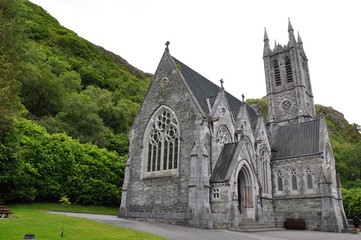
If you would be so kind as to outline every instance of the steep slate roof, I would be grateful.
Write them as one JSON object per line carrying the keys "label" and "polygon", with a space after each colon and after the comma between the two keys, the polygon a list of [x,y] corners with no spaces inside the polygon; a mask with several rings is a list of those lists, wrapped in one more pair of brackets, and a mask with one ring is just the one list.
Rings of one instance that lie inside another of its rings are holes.
{"label": "steep slate roof", "polygon": [[223,148],[212,174],[211,181],[212,183],[221,182],[228,180],[229,179],[226,179],[228,171],[231,166],[232,161],[237,150],[238,148],[238,144],[241,142],[232,142],[234,143],[230,143],[224,144]]}
{"label": "steep slate roof", "polygon": [[[212,97],[220,92],[220,87],[210,81],[189,67],[178,60],[172,56],[176,64],[180,66],[180,70],[190,88],[201,107],[203,111],[207,114],[209,114],[209,110],[207,100],[208,97]],[[235,109],[240,107],[242,102],[238,99],[232,95],[225,91],[225,95],[228,101],[231,110]]]}
{"label": "steep slate roof", "polygon": [[320,138],[319,134],[320,126],[320,119],[317,120],[295,124],[281,127],[277,129],[275,136],[274,143],[272,147],[272,160],[295,157],[305,156],[309,155],[313,155],[319,153],[319,142]]}

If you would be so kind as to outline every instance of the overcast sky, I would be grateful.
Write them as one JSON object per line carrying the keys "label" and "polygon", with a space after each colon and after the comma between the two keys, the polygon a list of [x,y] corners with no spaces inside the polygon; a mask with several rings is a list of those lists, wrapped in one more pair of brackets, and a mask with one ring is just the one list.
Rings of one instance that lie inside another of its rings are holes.
{"label": "overcast sky", "polygon": [[289,17],[296,34],[300,33],[308,59],[315,103],[330,106],[344,114],[346,119],[351,123],[361,124],[360,90],[361,86],[360,72],[361,68],[361,12],[358,0],[304,0],[300,1],[288,0],[174,0],[30,0],[36,4],[41,6],[64,26],[93,43],[101,46],[123,57],[132,65],[145,72],[154,73],[157,67],[164,50],[166,41],[170,41],[170,54],[218,85],[222,77],[225,89],[240,99],[243,92],[247,98],[260,98],[266,95],[266,89],[262,55],[264,30],[266,27],[272,49],[275,41],[283,45],[287,45],[288,37],[287,27]]}

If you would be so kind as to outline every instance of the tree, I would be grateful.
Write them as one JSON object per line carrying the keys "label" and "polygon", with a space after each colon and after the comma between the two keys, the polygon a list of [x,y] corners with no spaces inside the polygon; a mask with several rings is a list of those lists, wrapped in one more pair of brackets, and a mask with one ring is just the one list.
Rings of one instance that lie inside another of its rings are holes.
{"label": "tree", "polygon": [[0,103],[0,131],[12,123],[14,118],[18,117],[25,110],[20,101],[19,94],[21,85],[17,80],[22,71],[21,65],[19,57],[22,51],[22,38],[20,25],[16,17],[17,2],[9,0],[1,0],[0,3]]}

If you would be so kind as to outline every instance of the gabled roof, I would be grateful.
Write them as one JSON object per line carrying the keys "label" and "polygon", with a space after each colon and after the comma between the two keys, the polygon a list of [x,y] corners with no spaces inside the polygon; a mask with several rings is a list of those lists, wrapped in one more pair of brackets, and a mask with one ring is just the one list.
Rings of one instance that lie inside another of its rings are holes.
{"label": "gabled roof", "polygon": [[319,153],[320,138],[320,119],[301,123],[279,127],[276,131],[275,136],[274,142],[272,148],[272,160],[304,156],[313,155]]}
{"label": "gabled roof", "polygon": [[[172,57],[176,64],[179,65],[179,69],[181,72],[191,90],[198,102],[205,114],[209,114],[209,110],[207,100],[207,98],[212,98],[209,100],[214,100],[213,97],[219,93],[220,87],[210,81],[189,67],[178,60],[176,58]],[[228,101],[231,110],[236,109],[240,107],[242,102],[238,99],[232,95],[225,91],[225,95]]]}
{"label": "gabled roof", "polygon": [[241,142],[232,142],[234,143],[230,143],[224,144],[223,148],[220,155],[218,159],[212,175],[211,180],[212,183],[223,182],[230,179],[227,179],[227,174],[231,166],[232,162],[233,159],[238,148],[238,144]]}

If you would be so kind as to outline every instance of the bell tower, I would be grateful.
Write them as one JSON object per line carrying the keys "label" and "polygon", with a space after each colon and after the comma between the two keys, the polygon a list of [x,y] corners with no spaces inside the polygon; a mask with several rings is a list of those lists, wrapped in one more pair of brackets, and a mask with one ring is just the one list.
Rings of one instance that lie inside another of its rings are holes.
{"label": "bell tower", "polygon": [[267,124],[286,125],[292,123],[299,123],[315,119],[315,113],[313,97],[308,66],[308,61],[303,47],[303,43],[299,34],[296,41],[293,28],[289,19],[288,24],[288,31],[289,37],[288,44],[283,46],[276,43],[272,51],[269,44],[269,40],[266,29],[264,33],[264,50],[263,54],[268,103],[269,103]]}

